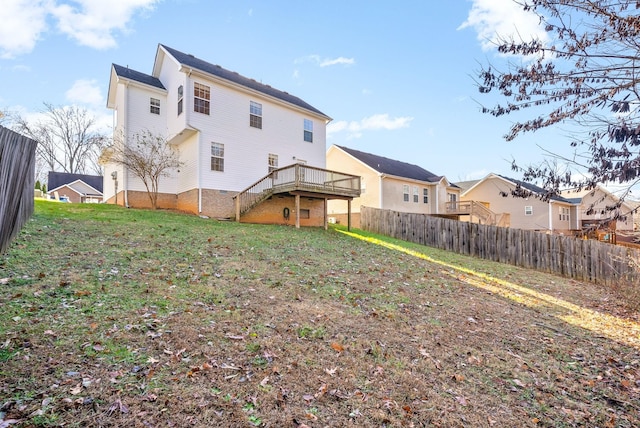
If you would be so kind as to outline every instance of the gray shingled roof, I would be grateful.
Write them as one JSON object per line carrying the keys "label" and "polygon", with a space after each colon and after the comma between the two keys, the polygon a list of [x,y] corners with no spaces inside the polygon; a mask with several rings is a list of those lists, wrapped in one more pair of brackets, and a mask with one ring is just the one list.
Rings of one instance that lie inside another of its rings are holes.
{"label": "gray shingled roof", "polygon": [[440,181],[443,176],[438,176],[426,170],[419,166],[399,161],[376,155],[352,149],[343,146],[335,145],[339,148],[367,165],[380,173],[432,183]]}
{"label": "gray shingled roof", "polygon": [[67,173],[50,171],[48,174],[47,190],[50,191],[59,187],[73,182],[77,180],[80,180],[92,187],[100,192],[103,192],[103,177],[94,175],[76,174]]}
{"label": "gray shingled roof", "polygon": [[113,63],[113,67],[115,71],[117,76],[125,78],[142,83],[165,90],[166,89],[162,83],[159,79],[150,75],[145,74]]}
{"label": "gray shingled roof", "polygon": [[164,45],[159,45],[163,48],[181,64],[188,67],[193,68],[251,89],[281,100],[310,111],[328,118],[329,117],[314,107],[299,98],[292,95],[256,81],[256,80],[245,77],[235,72],[225,69],[218,65],[215,65],[195,57],[192,55],[184,53]]}
{"label": "gray shingled roof", "polygon": [[[547,192],[542,188],[536,185],[519,180],[511,178],[496,174],[498,176],[506,180],[514,183],[519,185],[524,189],[539,195],[545,195]],[[572,203],[571,201],[563,197],[559,196],[553,196],[549,199],[556,201],[567,203]]]}

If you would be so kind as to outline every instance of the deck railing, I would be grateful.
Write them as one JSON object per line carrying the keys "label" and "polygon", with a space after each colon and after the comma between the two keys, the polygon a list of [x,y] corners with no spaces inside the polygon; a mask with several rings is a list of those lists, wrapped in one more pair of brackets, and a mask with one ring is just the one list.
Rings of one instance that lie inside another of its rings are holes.
{"label": "deck railing", "polygon": [[476,201],[455,201],[446,203],[446,214],[467,215],[473,215],[482,220],[483,224],[492,225],[496,225],[496,216],[494,212],[481,203]]}
{"label": "deck railing", "polygon": [[300,164],[294,164],[289,166],[273,170],[267,175],[239,193],[234,198],[236,202],[236,218],[274,194],[299,191],[343,197],[358,197],[360,193],[360,177],[353,175]]}

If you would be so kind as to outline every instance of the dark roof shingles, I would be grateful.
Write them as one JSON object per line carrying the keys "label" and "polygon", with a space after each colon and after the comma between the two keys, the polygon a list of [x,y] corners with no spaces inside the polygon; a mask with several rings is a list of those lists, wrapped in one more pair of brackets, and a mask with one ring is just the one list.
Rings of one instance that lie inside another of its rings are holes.
{"label": "dark roof shingles", "polygon": [[148,85],[154,87],[165,90],[167,90],[159,79],[150,75],[143,73],[115,64],[113,64],[114,70],[118,76],[122,77]]}
{"label": "dark roof shingles", "polygon": [[[541,196],[547,193],[544,189],[534,184],[529,183],[519,180],[511,178],[496,174],[500,177],[508,181],[512,182],[529,191],[536,194]],[[557,195],[553,195],[550,199],[556,201],[567,203],[572,203],[571,201],[563,197]]]}
{"label": "dark roof shingles", "polygon": [[50,171],[48,174],[47,188],[49,191],[78,180],[81,180],[90,186],[102,193],[103,191],[103,177],[94,175],[76,174],[67,173]]}
{"label": "dark roof shingles", "polygon": [[442,176],[438,176],[416,165],[411,164],[368,153],[352,149],[342,146],[337,146],[342,150],[351,155],[380,173],[417,180],[427,182],[437,182],[442,179]]}
{"label": "dark roof shingles", "polygon": [[288,93],[274,88],[268,85],[263,84],[253,79],[247,78],[235,72],[225,69],[218,65],[215,65],[190,55],[161,44],[161,46],[181,64],[204,72],[265,94],[297,106],[323,116],[329,117],[319,110],[299,98]]}

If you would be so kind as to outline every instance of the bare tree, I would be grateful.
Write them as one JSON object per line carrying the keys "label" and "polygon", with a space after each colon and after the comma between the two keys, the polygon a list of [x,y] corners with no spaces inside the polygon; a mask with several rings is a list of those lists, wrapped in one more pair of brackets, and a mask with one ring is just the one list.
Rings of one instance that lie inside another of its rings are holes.
{"label": "bare tree", "polygon": [[88,173],[101,174],[101,169],[97,161],[100,152],[108,141],[107,135],[97,130],[95,117],[85,109],[75,106],[64,106],[58,107],[45,103],[45,108],[42,119],[30,122],[24,118],[19,116],[15,119],[16,124],[15,129],[38,142],[37,156],[39,162],[44,163],[49,170],[73,173]]}
{"label": "bare tree", "polygon": [[166,138],[161,135],[146,130],[135,134],[128,139],[121,136],[115,139],[114,144],[105,150],[102,159],[107,162],[112,162],[123,166],[143,181],[153,209],[157,209],[157,202],[160,178],[169,176],[169,170],[178,168],[183,164],[179,159],[179,152],[168,144]]}
{"label": "bare tree", "polygon": [[522,171],[525,181],[540,181],[547,191],[546,198],[555,195],[562,188],[592,189],[599,183],[620,184],[625,189],[621,202],[628,195],[632,187],[640,181],[640,95],[638,86],[640,79],[640,2],[628,0],[512,0],[537,17],[552,41],[546,44],[539,40],[524,41],[502,39],[498,44],[498,51],[511,59],[502,71],[490,65],[480,68],[478,86],[481,93],[497,92],[503,100],[493,107],[483,107],[482,112],[497,116],[507,115],[524,110],[531,112],[530,119],[516,121],[505,136],[506,140],[512,140],[521,134],[559,125],[564,127],[570,135],[567,142],[573,149],[571,155],[560,156],[557,152],[549,153],[567,167],[558,169],[556,161],[521,167],[514,161],[512,169]]}

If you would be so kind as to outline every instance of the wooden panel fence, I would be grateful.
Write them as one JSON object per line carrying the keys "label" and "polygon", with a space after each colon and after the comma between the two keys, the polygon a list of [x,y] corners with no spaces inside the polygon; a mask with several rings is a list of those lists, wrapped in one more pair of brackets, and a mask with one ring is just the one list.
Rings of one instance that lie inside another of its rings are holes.
{"label": "wooden panel fence", "polygon": [[34,191],[35,153],[37,142],[0,126],[0,254],[5,252],[11,240],[18,232],[34,211]]}
{"label": "wooden panel fence", "polygon": [[589,240],[525,230],[483,225],[418,214],[404,213],[365,207],[361,207],[360,223],[363,230],[445,250],[494,261],[556,274],[579,280],[603,284],[616,284],[622,281],[629,281],[640,285],[640,274],[635,263],[630,263],[631,259],[640,262],[640,250]]}

